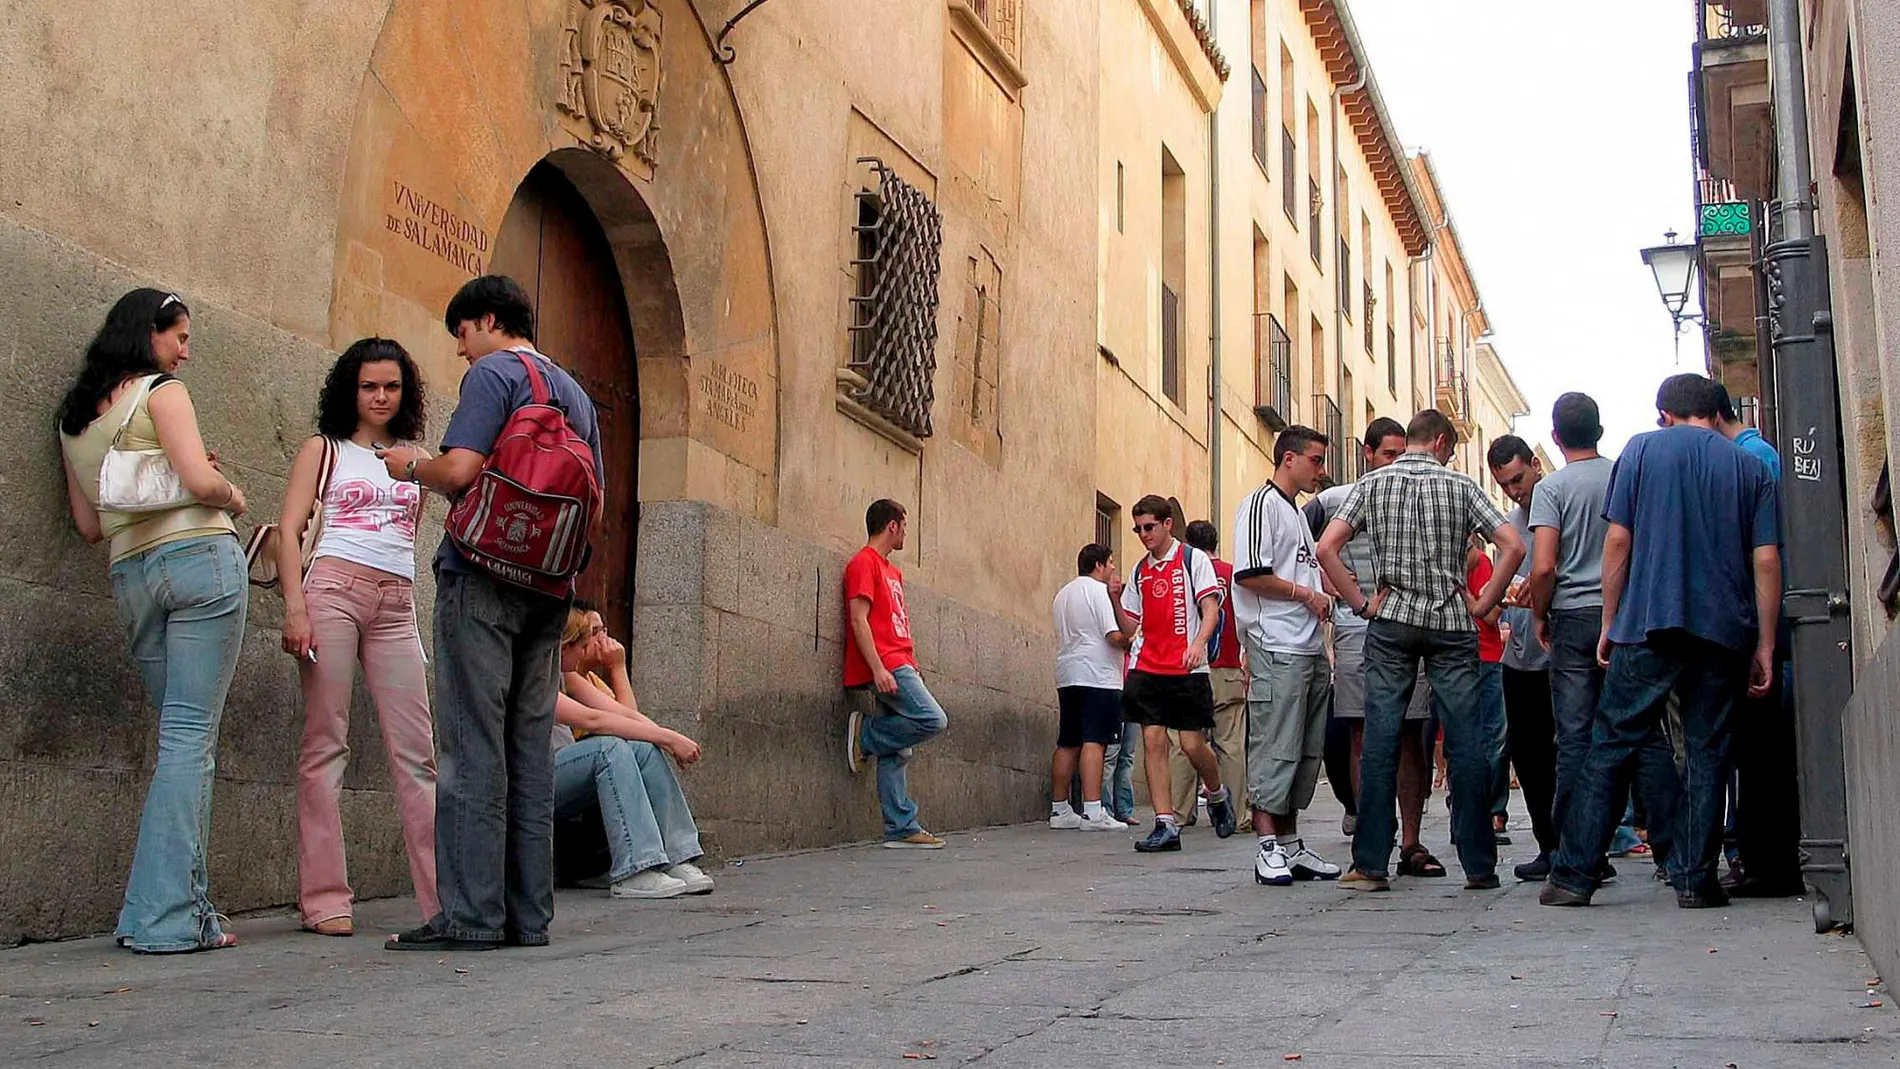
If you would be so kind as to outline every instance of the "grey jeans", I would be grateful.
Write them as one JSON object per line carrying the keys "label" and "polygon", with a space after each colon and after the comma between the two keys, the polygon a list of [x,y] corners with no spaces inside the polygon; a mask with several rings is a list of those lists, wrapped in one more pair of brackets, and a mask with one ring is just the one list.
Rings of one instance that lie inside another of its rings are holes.
{"label": "grey jeans", "polygon": [[553,760],[549,745],[559,681],[559,644],[569,603],[502,584],[483,573],[439,571],[435,617],[438,759],[436,830],[437,878],[442,911],[434,926],[461,940],[546,945],[553,911]]}

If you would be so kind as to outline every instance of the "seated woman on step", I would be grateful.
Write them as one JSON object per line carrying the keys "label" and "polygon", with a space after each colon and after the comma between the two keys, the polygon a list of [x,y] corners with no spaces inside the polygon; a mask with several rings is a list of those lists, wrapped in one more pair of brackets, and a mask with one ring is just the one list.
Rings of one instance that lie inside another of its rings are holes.
{"label": "seated woman on step", "polygon": [[711,892],[713,880],[692,862],[702,855],[696,826],[669,760],[688,767],[700,758],[700,746],[686,736],[656,724],[638,711],[628,679],[624,646],[607,635],[599,614],[579,605],[570,611],[561,646],[562,693],[557,697],[554,743],[556,817],[558,821],[597,806],[613,860],[607,879],[615,898],[656,899]]}

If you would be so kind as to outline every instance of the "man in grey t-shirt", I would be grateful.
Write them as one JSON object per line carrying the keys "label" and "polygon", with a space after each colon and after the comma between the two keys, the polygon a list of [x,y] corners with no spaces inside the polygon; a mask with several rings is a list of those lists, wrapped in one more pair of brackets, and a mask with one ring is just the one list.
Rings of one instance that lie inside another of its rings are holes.
{"label": "man in grey t-shirt", "polygon": [[[1555,828],[1562,829],[1578,775],[1591,746],[1591,732],[1605,677],[1596,657],[1603,611],[1602,554],[1609,525],[1604,512],[1614,463],[1595,449],[1602,433],[1596,402],[1580,392],[1560,396],[1553,409],[1553,437],[1565,456],[1565,466],[1542,479],[1532,496],[1528,520],[1534,536],[1528,595],[1541,640],[1550,650],[1551,690],[1556,729],[1557,771],[1552,811]],[[1680,790],[1667,740],[1658,732],[1641,751],[1638,786],[1645,800],[1671,798]],[[1667,852],[1668,829],[1651,820],[1651,844],[1654,858],[1660,864]]]}

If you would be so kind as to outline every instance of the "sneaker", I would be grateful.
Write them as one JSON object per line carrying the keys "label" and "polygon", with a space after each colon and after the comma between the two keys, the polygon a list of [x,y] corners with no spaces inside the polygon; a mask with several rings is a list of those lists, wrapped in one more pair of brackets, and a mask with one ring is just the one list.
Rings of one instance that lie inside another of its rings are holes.
{"label": "sneaker", "polygon": [[688,893],[688,885],[684,880],[674,878],[658,868],[643,871],[613,883],[609,893],[613,898],[629,899],[669,899]]}
{"label": "sneaker", "polygon": [[946,845],[944,840],[921,829],[900,839],[888,839],[883,842],[883,847],[893,849],[941,849]]}
{"label": "sneaker", "polygon": [[1225,799],[1209,798],[1207,803],[1210,822],[1218,838],[1226,838],[1234,835],[1237,824],[1237,816],[1230,792]]}
{"label": "sneaker", "polygon": [[664,872],[667,876],[686,884],[686,894],[693,895],[710,894],[714,888],[713,879],[698,866],[689,862],[673,866]]}
{"label": "sneaker", "polygon": [[1290,886],[1294,881],[1294,876],[1290,869],[1286,852],[1278,843],[1261,844],[1256,860],[1255,875],[1257,885]]}
{"label": "sneaker", "polygon": [[1135,851],[1146,853],[1169,851],[1179,851],[1181,847],[1179,830],[1172,824],[1157,820],[1153,830],[1146,838],[1135,842]]}
{"label": "sneaker", "polygon": [[1544,906],[1565,907],[1588,907],[1591,902],[1591,895],[1569,891],[1551,882],[1546,882],[1539,895],[1539,903]]}
{"label": "sneaker", "polygon": [[1515,866],[1513,872],[1516,879],[1523,882],[1542,882],[1548,879],[1552,866],[1548,853],[1540,853],[1531,861]]}
{"label": "sneaker", "polygon": [[1618,873],[1614,865],[1605,860],[1600,868],[1598,881],[1601,886],[1617,881]]}
{"label": "sneaker", "polygon": [[1291,853],[1288,863],[1293,877],[1298,880],[1334,880],[1340,878],[1342,870],[1339,866],[1326,861],[1304,846],[1303,840],[1295,840],[1296,849]]}
{"label": "sneaker", "polygon": [[865,764],[865,756],[862,746],[861,735],[863,724],[863,712],[854,708],[849,714],[847,726],[847,765],[849,772],[855,775],[862,772]]}
{"label": "sneaker", "polygon": [[1098,817],[1090,818],[1086,813],[1078,818],[1080,822],[1076,827],[1086,831],[1115,831],[1128,829],[1128,824],[1103,811]]}
{"label": "sneaker", "polygon": [[1063,813],[1052,813],[1049,819],[1049,827],[1053,830],[1075,830],[1082,827],[1084,820],[1083,816],[1071,810]]}
{"label": "sneaker", "polygon": [[1356,815],[1351,813],[1343,815],[1341,823],[1341,829],[1342,835],[1350,838],[1356,834]]}
{"label": "sneaker", "polygon": [[1390,890],[1389,881],[1383,877],[1371,876],[1356,869],[1352,869],[1339,878],[1339,886],[1344,889],[1367,892],[1386,892]]}

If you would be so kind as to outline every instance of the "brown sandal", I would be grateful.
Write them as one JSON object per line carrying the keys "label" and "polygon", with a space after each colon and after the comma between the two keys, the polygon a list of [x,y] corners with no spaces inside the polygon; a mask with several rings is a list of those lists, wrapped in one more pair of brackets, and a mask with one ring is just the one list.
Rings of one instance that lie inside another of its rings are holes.
{"label": "brown sandal", "polygon": [[333,937],[351,937],[354,933],[352,917],[347,916],[328,918],[312,925],[305,925],[304,930],[319,935]]}
{"label": "brown sandal", "polygon": [[1404,876],[1433,878],[1447,876],[1447,871],[1441,862],[1437,859],[1421,844],[1415,844],[1402,850],[1397,868],[1397,874]]}

